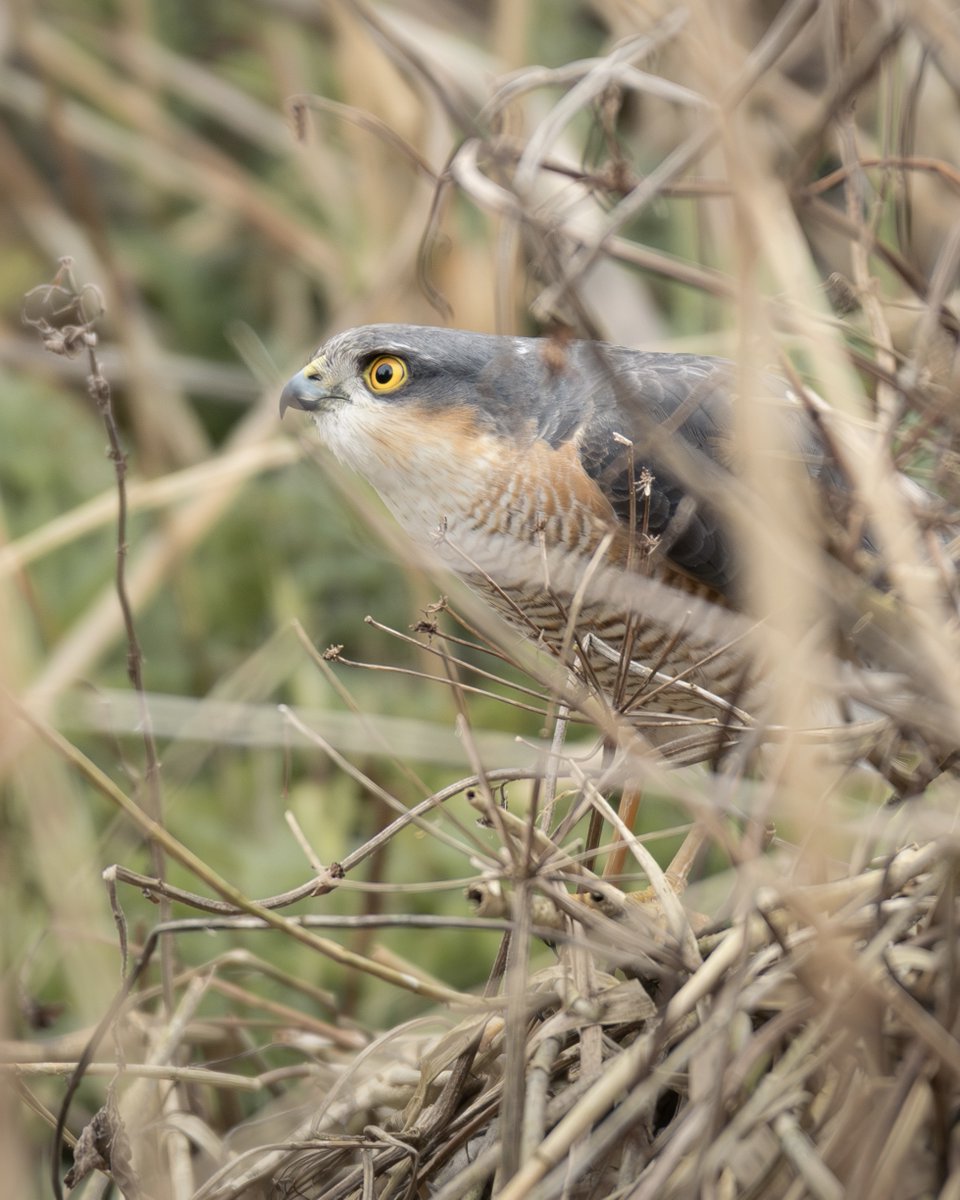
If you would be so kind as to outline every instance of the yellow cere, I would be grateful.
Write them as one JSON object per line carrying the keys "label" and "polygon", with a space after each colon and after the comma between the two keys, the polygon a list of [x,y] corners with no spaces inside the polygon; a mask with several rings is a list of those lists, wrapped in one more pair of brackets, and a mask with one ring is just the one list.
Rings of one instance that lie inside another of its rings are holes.
{"label": "yellow cere", "polygon": [[368,365],[364,371],[364,381],[369,389],[376,394],[382,394],[392,392],[401,387],[409,379],[409,372],[406,362],[401,358],[394,355],[384,354],[376,357]]}

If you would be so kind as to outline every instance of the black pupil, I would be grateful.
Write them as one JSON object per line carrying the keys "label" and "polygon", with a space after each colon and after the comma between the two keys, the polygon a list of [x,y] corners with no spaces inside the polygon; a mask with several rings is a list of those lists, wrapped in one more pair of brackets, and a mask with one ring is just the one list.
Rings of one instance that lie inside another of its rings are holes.
{"label": "black pupil", "polygon": [[392,382],[395,372],[395,368],[389,363],[384,362],[379,364],[375,369],[374,373],[374,377],[377,383],[381,386],[387,386]]}

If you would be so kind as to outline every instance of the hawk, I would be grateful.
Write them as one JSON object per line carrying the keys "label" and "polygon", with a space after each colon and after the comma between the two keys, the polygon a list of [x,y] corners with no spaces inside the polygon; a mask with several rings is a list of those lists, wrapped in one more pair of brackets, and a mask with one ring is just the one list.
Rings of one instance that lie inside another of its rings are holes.
{"label": "hawk", "polygon": [[[435,552],[515,626],[564,658],[653,741],[684,762],[706,758],[748,725],[762,698],[764,670],[751,651],[742,543],[725,497],[739,480],[733,414],[737,367],[724,359],[688,354],[645,352],[598,342],[503,336],[400,324],[359,327],[331,337],[283,390],[280,406],[310,412],[322,439],[339,460],[370,482],[411,538]],[[825,543],[841,528],[851,492],[815,424],[784,380],[764,375],[759,384],[773,411],[790,469],[819,496]],[[868,536],[859,532],[853,542],[870,557]]]}

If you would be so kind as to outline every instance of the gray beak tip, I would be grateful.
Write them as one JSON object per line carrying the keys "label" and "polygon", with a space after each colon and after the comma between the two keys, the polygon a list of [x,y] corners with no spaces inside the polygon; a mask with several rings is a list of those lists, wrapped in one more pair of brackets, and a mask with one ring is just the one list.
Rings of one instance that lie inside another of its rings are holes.
{"label": "gray beak tip", "polygon": [[279,402],[279,415],[282,420],[287,409],[297,409],[303,411],[312,411],[317,405],[304,395],[305,382],[301,375],[297,375],[284,386]]}

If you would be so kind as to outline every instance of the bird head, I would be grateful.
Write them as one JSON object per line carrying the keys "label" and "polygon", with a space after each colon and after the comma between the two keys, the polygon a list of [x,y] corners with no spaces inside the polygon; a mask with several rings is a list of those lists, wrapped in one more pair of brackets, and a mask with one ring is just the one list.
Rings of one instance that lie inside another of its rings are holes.
{"label": "bird head", "polygon": [[408,399],[411,379],[410,360],[413,348],[398,335],[396,327],[369,327],[350,331],[332,339],[318,350],[309,363],[286,384],[281,395],[280,414],[291,407],[315,414],[321,427],[325,417],[336,414],[343,406],[350,405],[360,408],[373,408],[385,403],[403,403],[405,390]]}
{"label": "bird head", "polygon": [[322,437],[330,442],[337,421],[378,415],[387,421],[401,409],[415,410],[425,423],[459,412],[483,430],[516,441],[532,430],[540,436],[553,431],[568,398],[579,417],[584,387],[578,383],[575,357],[559,371],[544,350],[548,340],[486,335],[460,330],[404,325],[376,325],[354,328],[331,338],[284,388],[280,400],[281,415],[290,407],[313,413]]}
{"label": "bird head", "polygon": [[289,407],[311,413],[322,440],[342,462],[370,481],[406,526],[422,533],[427,520],[455,516],[458,498],[466,512],[481,487],[492,485],[503,466],[544,435],[540,411],[549,417],[562,409],[556,390],[544,386],[548,368],[541,355],[542,340],[483,335],[465,331],[403,325],[376,325],[347,330],[324,343],[304,368],[285,385],[280,400],[281,416]]}

